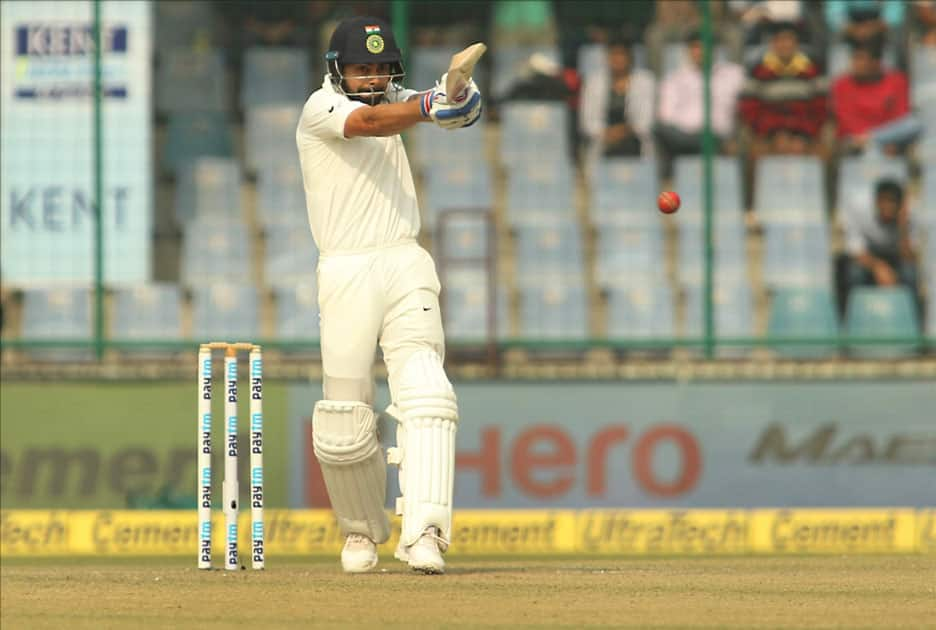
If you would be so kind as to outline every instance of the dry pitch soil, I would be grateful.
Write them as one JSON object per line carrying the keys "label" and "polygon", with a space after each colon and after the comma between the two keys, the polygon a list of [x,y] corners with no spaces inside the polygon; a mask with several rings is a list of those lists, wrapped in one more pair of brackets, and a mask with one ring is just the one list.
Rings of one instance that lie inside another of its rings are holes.
{"label": "dry pitch soil", "polygon": [[382,557],[382,569],[373,574],[350,576],[341,574],[335,561],[274,558],[265,572],[200,572],[184,559],[3,559],[0,569],[0,625],[6,630],[17,628],[244,628],[327,627],[342,628],[415,627],[462,628],[496,626],[507,628],[568,627],[689,628],[936,628],[936,556],[832,556],[828,557],[631,558],[450,559],[450,572],[444,576],[415,576],[394,560]]}

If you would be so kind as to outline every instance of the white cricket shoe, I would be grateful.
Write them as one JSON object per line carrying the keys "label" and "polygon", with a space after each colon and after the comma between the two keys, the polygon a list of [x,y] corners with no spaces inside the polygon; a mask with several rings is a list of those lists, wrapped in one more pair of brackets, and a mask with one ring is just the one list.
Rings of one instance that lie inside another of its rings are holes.
{"label": "white cricket shoe", "polygon": [[445,563],[441,553],[441,548],[448,545],[441,536],[438,528],[432,526],[427,528],[416,542],[408,547],[398,546],[394,554],[397,559],[406,562],[413,570],[427,574],[444,574]]}
{"label": "white cricket shoe", "polygon": [[377,545],[369,538],[361,534],[352,533],[348,535],[341,553],[341,564],[345,573],[362,573],[367,572],[374,568],[378,562]]}

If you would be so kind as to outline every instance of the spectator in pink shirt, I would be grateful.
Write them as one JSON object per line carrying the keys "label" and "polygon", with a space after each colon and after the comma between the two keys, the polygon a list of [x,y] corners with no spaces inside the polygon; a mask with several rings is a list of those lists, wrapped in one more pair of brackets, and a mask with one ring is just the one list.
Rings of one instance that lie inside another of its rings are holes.
{"label": "spectator in pink shirt", "polygon": [[[674,156],[697,154],[702,151],[702,140],[704,124],[703,46],[699,32],[693,32],[687,38],[687,61],[683,66],[667,75],[660,85],[657,123],[655,129],[663,174],[666,178],[671,174],[672,160]],[[738,64],[714,60],[711,75],[712,107],[711,111],[712,131],[716,138],[716,150],[731,152],[737,98],[744,80],[744,71]]]}

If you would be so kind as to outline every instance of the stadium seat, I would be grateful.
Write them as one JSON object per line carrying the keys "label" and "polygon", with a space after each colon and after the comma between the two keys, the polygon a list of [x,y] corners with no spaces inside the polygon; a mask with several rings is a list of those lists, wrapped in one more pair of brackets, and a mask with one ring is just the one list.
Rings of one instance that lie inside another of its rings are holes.
{"label": "stadium seat", "polygon": [[597,225],[605,226],[620,223],[632,226],[635,222],[646,223],[658,223],[655,211],[656,199],[659,191],[656,164],[654,160],[635,158],[610,158],[596,162],[590,175],[591,219]]}
{"label": "stadium seat", "polygon": [[240,105],[245,110],[258,106],[278,104],[294,105],[304,103],[311,92],[310,80],[311,76],[307,50],[303,48],[271,47],[256,47],[246,50],[241,84]]}
{"label": "stadium seat", "polygon": [[512,101],[501,106],[501,133],[500,156],[504,165],[510,170],[520,161],[532,159],[538,160],[568,158],[568,110],[564,102]]}
{"label": "stadium seat", "polygon": [[[854,338],[899,336],[910,337],[920,334],[914,298],[910,290],[902,286],[896,287],[856,287],[850,292],[846,311],[846,325],[849,336]],[[852,354],[866,358],[899,358],[913,355],[917,349],[917,343],[886,345],[865,345],[851,344],[849,349]]]}
{"label": "stadium seat", "polygon": [[165,52],[160,61],[156,75],[155,94],[157,111],[165,114],[196,111],[223,112],[227,110],[227,102],[229,91],[223,55],[215,50],[199,52],[189,49],[173,49]]}
{"label": "stadium seat", "polygon": [[176,218],[182,226],[195,219],[209,218],[239,220],[242,216],[241,191],[241,172],[238,163],[234,159],[216,158],[199,158],[186,167],[179,169],[176,188]]}
{"label": "stadium seat", "polygon": [[814,222],[824,217],[825,195],[823,180],[824,167],[821,161],[815,157],[781,156],[771,156],[762,158],[757,162],[755,192],[755,208],[761,221],[777,220],[784,221],[799,219],[809,222]]}
{"label": "stadium seat", "polygon": [[491,207],[493,202],[493,186],[487,163],[482,161],[476,163],[464,162],[439,162],[427,168],[424,177],[423,213],[427,227],[431,228],[435,226],[439,214],[445,210],[486,209]]}
{"label": "stadium seat", "polygon": [[181,259],[181,278],[183,283],[191,285],[228,281],[242,281],[250,276],[252,259],[248,239],[248,231],[245,224],[235,221],[221,221],[209,219],[191,221],[186,227]]}
{"label": "stadium seat", "polygon": [[645,339],[666,339],[675,337],[674,312],[674,303],[672,290],[665,280],[627,286],[612,286],[607,289],[608,308],[607,313],[607,337],[612,340]]}
{"label": "stadium seat", "polygon": [[309,227],[304,188],[299,164],[295,161],[288,160],[267,165],[257,173],[257,219],[265,230],[275,225],[304,226]]}
{"label": "stadium seat", "polygon": [[595,269],[596,282],[602,287],[647,282],[651,283],[661,281],[665,278],[664,234],[660,221],[651,222],[629,226],[624,224],[603,226],[597,231]]}
{"label": "stadium seat", "polygon": [[794,225],[782,223],[764,223],[764,262],[763,271],[765,283],[772,288],[790,286],[829,288],[831,281],[831,259],[828,230],[824,223],[817,222],[812,224]]}
{"label": "stadium seat", "polygon": [[913,104],[919,108],[936,104],[936,49],[930,46],[919,45],[911,48],[911,95]]}
{"label": "stadium seat", "polygon": [[[742,189],[740,167],[737,158],[719,156],[713,159],[713,213],[718,222],[727,217],[730,221],[742,220],[744,207],[742,199]],[[703,160],[698,156],[681,156],[674,161],[674,189],[678,191],[682,202],[678,217],[681,223],[689,221],[700,223],[704,221],[704,197],[702,185],[703,175]]]}
{"label": "stadium seat", "polygon": [[507,218],[510,225],[537,220],[543,217],[554,218],[562,218],[573,217],[575,213],[573,198],[573,184],[571,170],[557,165],[540,164],[530,162],[511,170],[507,184]]}
{"label": "stadium seat", "polygon": [[205,157],[230,158],[233,154],[233,138],[226,115],[216,112],[183,112],[172,114],[169,119],[166,140],[162,155],[161,166],[164,172],[176,174],[190,167],[193,161]]}
{"label": "stadium seat", "polygon": [[519,287],[520,307],[520,337],[529,340],[559,340],[582,341],[588,338],[588,314],[587,293],[579,278],[577,283],[568,283],[564,280],[544,280],[539,284]]}
{"label": "stadium seat", "polygon": [[448,216],[444,221],[439,222],[435,244],[436,262],[442,260],[450,261],[465,260],[481,261],[488,253],[496,257],[496,243],[492,242],[493,236],[493,216],[482,213],[460,214]]}
{"label": "stadium seat", "polygon": [[246,126],[245,157],[247,169],[254,172],[288,160],[299,162],[296,153],[296,130],[301,111],[301,101],[290,105],[268,105],[253,107],[246,111]]}
{"label": "stadium seat", "polygon": [[62,287],[50,288],[31,287],[23,290],[23,305],[22,338],[29,340],[56,339],[89,339],[92,334],[92,318],[91,293],[88,288],[66,288]]}
{"label": "stadium seat", "polygon": [[180,288],[177,284],[161,283],[118,288],[114,293],[114,307],[111,328],[112,337],[117,340],[176,340],[182,338],[181,308],[182,300]]}
{"label": "stadium seat", "polygon": [[231,341],[253,341],[260,338],[259,321],[259,295],[255,287],[247,285],[230,283],[216,283],[208,286],[196,286],[192,288],[192,334],[195,339],[202,341],[221,339]]}
{"label": "stadium seat", "polygon": [[[748,264],[745,229],[740,215],[734,215],[733,221],[730,214],[713,226],[714,274],[719,282],[735,283],[747,279]],[[704,227],[696,223],[679,221],[679,238],[678,267],[680,282],[685,285],[701,285],[704,281],[705,266]]]}
{"label": "stadium seat", "polygon": [[276,309],[276,316],[275,337],[282,340],[318,340],[320,336],[320,317],[316,282],[314,274],[301,281],[293,283],[278,284],[273,287],[273,293]]}
{"label": "stadium seat", "polygon": [[485,124],[483,114],[481,119],[471,127],[462,129],[455,133],[437,126],[428,124],[418,125],[407,132],[411,141],[407,148],[407,154],[413,166],[423,170],[432,165],[443,163],[453,165],[481,166],[488,163],[485,153]]}
{"label": "stadium seat", "polygon": [[291,225],[285,223],[271,225],[265,230],[264,265],[265,280],[269,284],[294,284],[308,281],[315,278],[318,260],[318,251],[308,224]]}
{"label": "stadium seat", "polygon": [[[838,333],[835,311],[831,294],[826,288],[782,288],[775,291],[772,296],[769,314],[768,334],[772,337],[802,337],[806,338],[835,337]],[[835,345],[797,345],[774,347],[781,355],[797,358],[823,358],[835,355],[836,351]]]}
{"label": "stadium seat", "polygon": [[[442,309],[446,341],[468,343],[486,340],[488,336],[489,296],[487,281],[487,272],[483,269],[460,269],[447,271],[443,279]],[[496,308],[494,324],[495,328],[494,333],[496,338],[501,339],[510,336],[511,328],[509,318],[509,297],[503,286],[499,284],[496,289]]]}
{"label": "stadium seat", "polygon": [[[715,334],[719,337],[735,338],[740,337],[751,337],[754,333],[754,311],[752,294],[748,282],[737,282],[732,284],[720,283],[713,290],[713,305]],[[700,286],[688,286],[686,290],[686,316],[684,330],[684,336],[688,338],[701,338],[704,334],[704,288]],[[736,356],[750,350],[733,346],[726,346],[718,351],[719,356]]]}
{"label": "stadium seat", "polygon": [[[406,86],[419,90],[425,90],[434,86],[435,84],[447,70],[451,60],[452,55],[460,50],[456,47],[449,46],[425,47],[416,46],[412,49],[405,82]],[[476,84],[479,79],[475,78]]]}
{"label": "stadium seat", "polygon": [[838,180],[837,204],[839,211],[851,207],[862,207],[873,208],[874,187],[877,181],[883,178],[892,178],[905,183],[908,177],[907,165],[904,160],[897,158],[877,157],[849,157],[841,159]]}
{"label": "stadium seat", "polygon": [[531,56],[535,54],[540,54],[555,62],[560,64],[560,52],[555,46],[500,46],[496,48],[491,56],[493,61],[491,88],[491,95],[495,98],[500,98],[504,96],[515,81],[521,77]]}
{"label": "stadium seat", "polygon": [[544,276],[554,277],[570,275],[580,279],[583,269],[583,252],[581,232],[576,219],[554,219],[549,221],[540,221],[529,223],[521,223],[515,226],[516,246],[517,282],[521,284],[540,283]]}

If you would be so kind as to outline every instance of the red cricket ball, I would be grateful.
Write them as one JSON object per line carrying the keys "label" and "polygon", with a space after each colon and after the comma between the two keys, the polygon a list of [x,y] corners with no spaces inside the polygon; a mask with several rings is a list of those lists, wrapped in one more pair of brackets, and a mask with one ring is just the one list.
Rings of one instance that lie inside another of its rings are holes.
{"label": "red cricket ball", "polygon": [[676,193],[671,191],[660,192],[657,201],[658,207],[661,212],[668,214],[676,212],[679,208],[681,204],[680,196]]}

